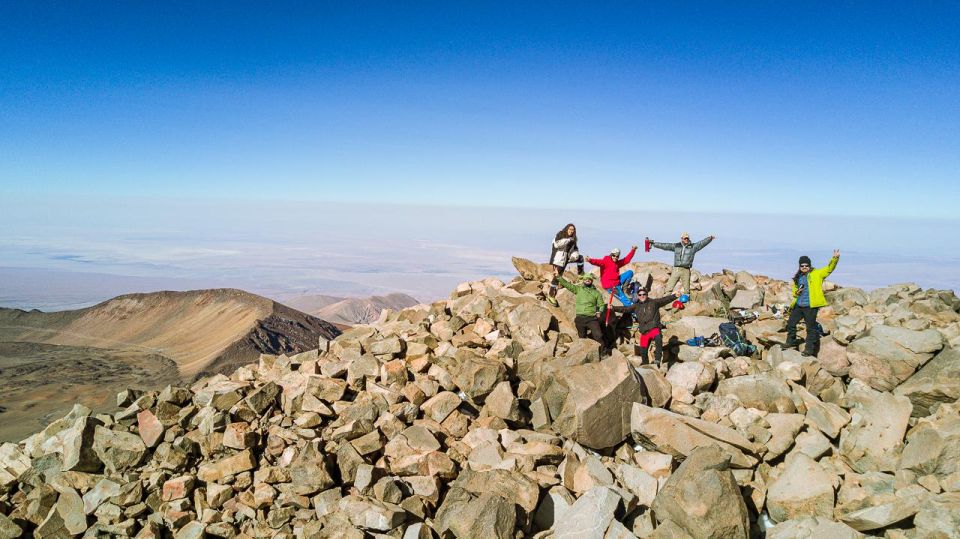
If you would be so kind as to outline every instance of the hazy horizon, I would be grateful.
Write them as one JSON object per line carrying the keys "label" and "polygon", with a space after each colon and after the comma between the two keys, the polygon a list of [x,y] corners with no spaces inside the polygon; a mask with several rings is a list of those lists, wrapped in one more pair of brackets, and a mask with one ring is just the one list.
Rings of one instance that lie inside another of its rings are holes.
{"label": "hazy horizon", "polygon": [[[696,269],[705,272],[734,269],[786,279],[793,273],[798,255],[809,254],[817,265],[825,262],[834,247],[843,250],[843,260],[831,279],[843,285],[871,288],[909,281],[926,288],[960,289],[960,247],[948,240],[957,221],[850,217],[698,214],[642,211],[586,211],[297,202],[269,205],[240,201],[210,203],[157,201],[139,206],[134,199],[117,202],[87,200],[69,213],[64,208],[78,201],[2,204],[0,223],[7,232],[0,241],[0,306],[49,310],[87,306],[120,294],[164,289],[239,288],[280,300],[303,294],[358,296],[402,292],[428,302],[445,296],[460,282],[491,276],[509,280],[514,273],[510,258],[519,256],[545,263],[553,235],[569,220],[578,224],[582,252],[599,257],[616,245],[624,250],[648,237],[671,242],[684,230],[699,238],[713,234],[719,239],[698,255]],[[655,250],[650,253],[639,252],[635,260],[673,261],[669,253]]]}

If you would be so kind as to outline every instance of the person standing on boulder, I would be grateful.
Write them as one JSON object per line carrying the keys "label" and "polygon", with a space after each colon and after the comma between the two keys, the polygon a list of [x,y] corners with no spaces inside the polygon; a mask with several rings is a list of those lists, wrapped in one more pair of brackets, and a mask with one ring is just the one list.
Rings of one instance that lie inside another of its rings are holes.
{"label": "person standing on boulder", "polygon": [[586,259],[593,265],[600,267],[600,278],[601,286],[609,293],[615,295],[622,305],[627,306],[631,305],[633,301],[623,292],[623,284],[628,282],[633,278],[634,272],[630,269],[621,275],[620,270],[623,266],[630,263],[637,249],[635,244],[625,258],[620,259],[620,252],[619,248],[613,249],[610,254],[600,259],[590,258]]}
{"label": "person standing on boulder", "polygon": [[566,280],[562,276],[558,277],[559,284],[574,294],[575,298],[575,315],[574,324],[580,338],[586,338],[589,332],[590,338],[602,344],[603,336],[599,318],[605,307],[605,302],[603,296],[598,289],[594,287],[594,279],[592,275],[586,273],[581,280],[581,285],[575,285]]}
{"label": "person standing on boulder", "polygon": [[839,259],[840,251],[834,249],[833,256],[826,267],[820,268],[813,268],[809,256],[800,256],[798,270],[793,278],[792,290],[793,300],[791,306],[791,310],[787,323],[787,347],[799,347],[800,341],[797,340],[797,325],[802,318],[805,322],[806,330],[805,347],[802,355],[809,356],[815,356],[819,353],[820,332],[817,328],[817,315],[820,308],[827,305],[822,286],[824,281],[835,269]]}
{"label": "person standing on boulder", "polygon": [[692,265],[696,254],[716,238],[712,235],[696,243],[691,243],[690,236],[687,232],[683,232],[678,243],[664,243],[651,240],[651,245],[656,248],[674,252],[674,265],[665,290],[672,293],[678,282],[682,279],[682,293],[691,294],[690,278]]}
{"label": "person standing on boulder", "polygon": [[553,266],[555,275],[550,284],[549,294],[547,299],[552,304],[556,306],[557,302],[556,298],[558,279],[563,273],[568,263],[576,263],[578,275],[583,275],[584,271],[584,258],[579,252],[577,242],[576,228],[573,223],[569,223],[557,233],[553,242],[550,257],[550,264]]}
{"label": "person standing on boulder", "polygon": [[613,310],[619,313],[626,312],[631,313],[637,326],[637,345],[640,355],[645,363],[649,361],[648,350],[651,344],[655,345],[654,357],[658,367],[662,364],[663,350],[663,344],[661,330],[660,308],[670,304],[676,300],[678,296],[672,294],[659,298],[649,298],[647,289],[642,287],[637,290],[637,301],[630,306],[614,306]]}

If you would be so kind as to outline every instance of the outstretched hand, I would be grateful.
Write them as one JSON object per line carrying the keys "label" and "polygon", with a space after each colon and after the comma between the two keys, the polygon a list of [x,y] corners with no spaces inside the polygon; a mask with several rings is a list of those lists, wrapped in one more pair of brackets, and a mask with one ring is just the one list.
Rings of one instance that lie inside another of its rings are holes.
{"label": "outstretched hand", "polygon": [[839,249],[835,249],[833,252],[833,257],[835,258],[839,258],[840,256],[840,251]]}
{"label": "outstretched hand", "polygon": [[632,245],[631,250],[637,250],[638,248],[638,246],[636,245]]}
{"label": "outstretched hand", "polygon": [[711,235],[710,237],[711,241],[716,239],[716,236],[715,235]]}

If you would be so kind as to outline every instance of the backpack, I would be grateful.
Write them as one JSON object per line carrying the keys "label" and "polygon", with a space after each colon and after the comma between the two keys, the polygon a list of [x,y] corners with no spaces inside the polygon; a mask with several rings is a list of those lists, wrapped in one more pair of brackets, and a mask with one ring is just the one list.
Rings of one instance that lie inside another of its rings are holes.
{"label": "backpack", "polygon": [[728,348],[738,356],[752,356],[757,350],[756,346],[749,343],[741,334],[735,323],[731,322],[724,322],[719,325],[719,334],[724,346]]}

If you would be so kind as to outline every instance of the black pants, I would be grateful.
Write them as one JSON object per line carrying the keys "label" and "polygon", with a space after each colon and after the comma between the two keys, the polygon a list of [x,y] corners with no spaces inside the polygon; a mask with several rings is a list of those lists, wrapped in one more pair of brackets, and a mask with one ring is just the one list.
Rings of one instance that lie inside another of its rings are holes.
{"label": "black pants", "polygon": [[603,343],[603,336],[600,322],[596,316],[577,315],[574,321],[578,334],[579,338],[586,338],[589,332],[590,338],[598,342]]}
{"label": "black pants", "polygon": [[820,333],[817,328],[817,315],[820,308],[804,307],[798,305],[793,307],[787,323],[787,343],[791,346],[798,343],[797,338],[797,325],[802,318],[805,322],[806,330],[805,346],[804,353],[811,355],[815,355],[819,352],[820,340]]}
{"label": "black pants", "polygon": [[639,345],[639,338],[637,343],[634,347],[635,354],[639,355],[645,363],[649,362],[649,356],[648,351],[650,347],[654,347],[654,358],[658,366],[662,363],[663,353],[663,342],[662,333],[661,333],[648,343],[648,347],[643,347]]}

